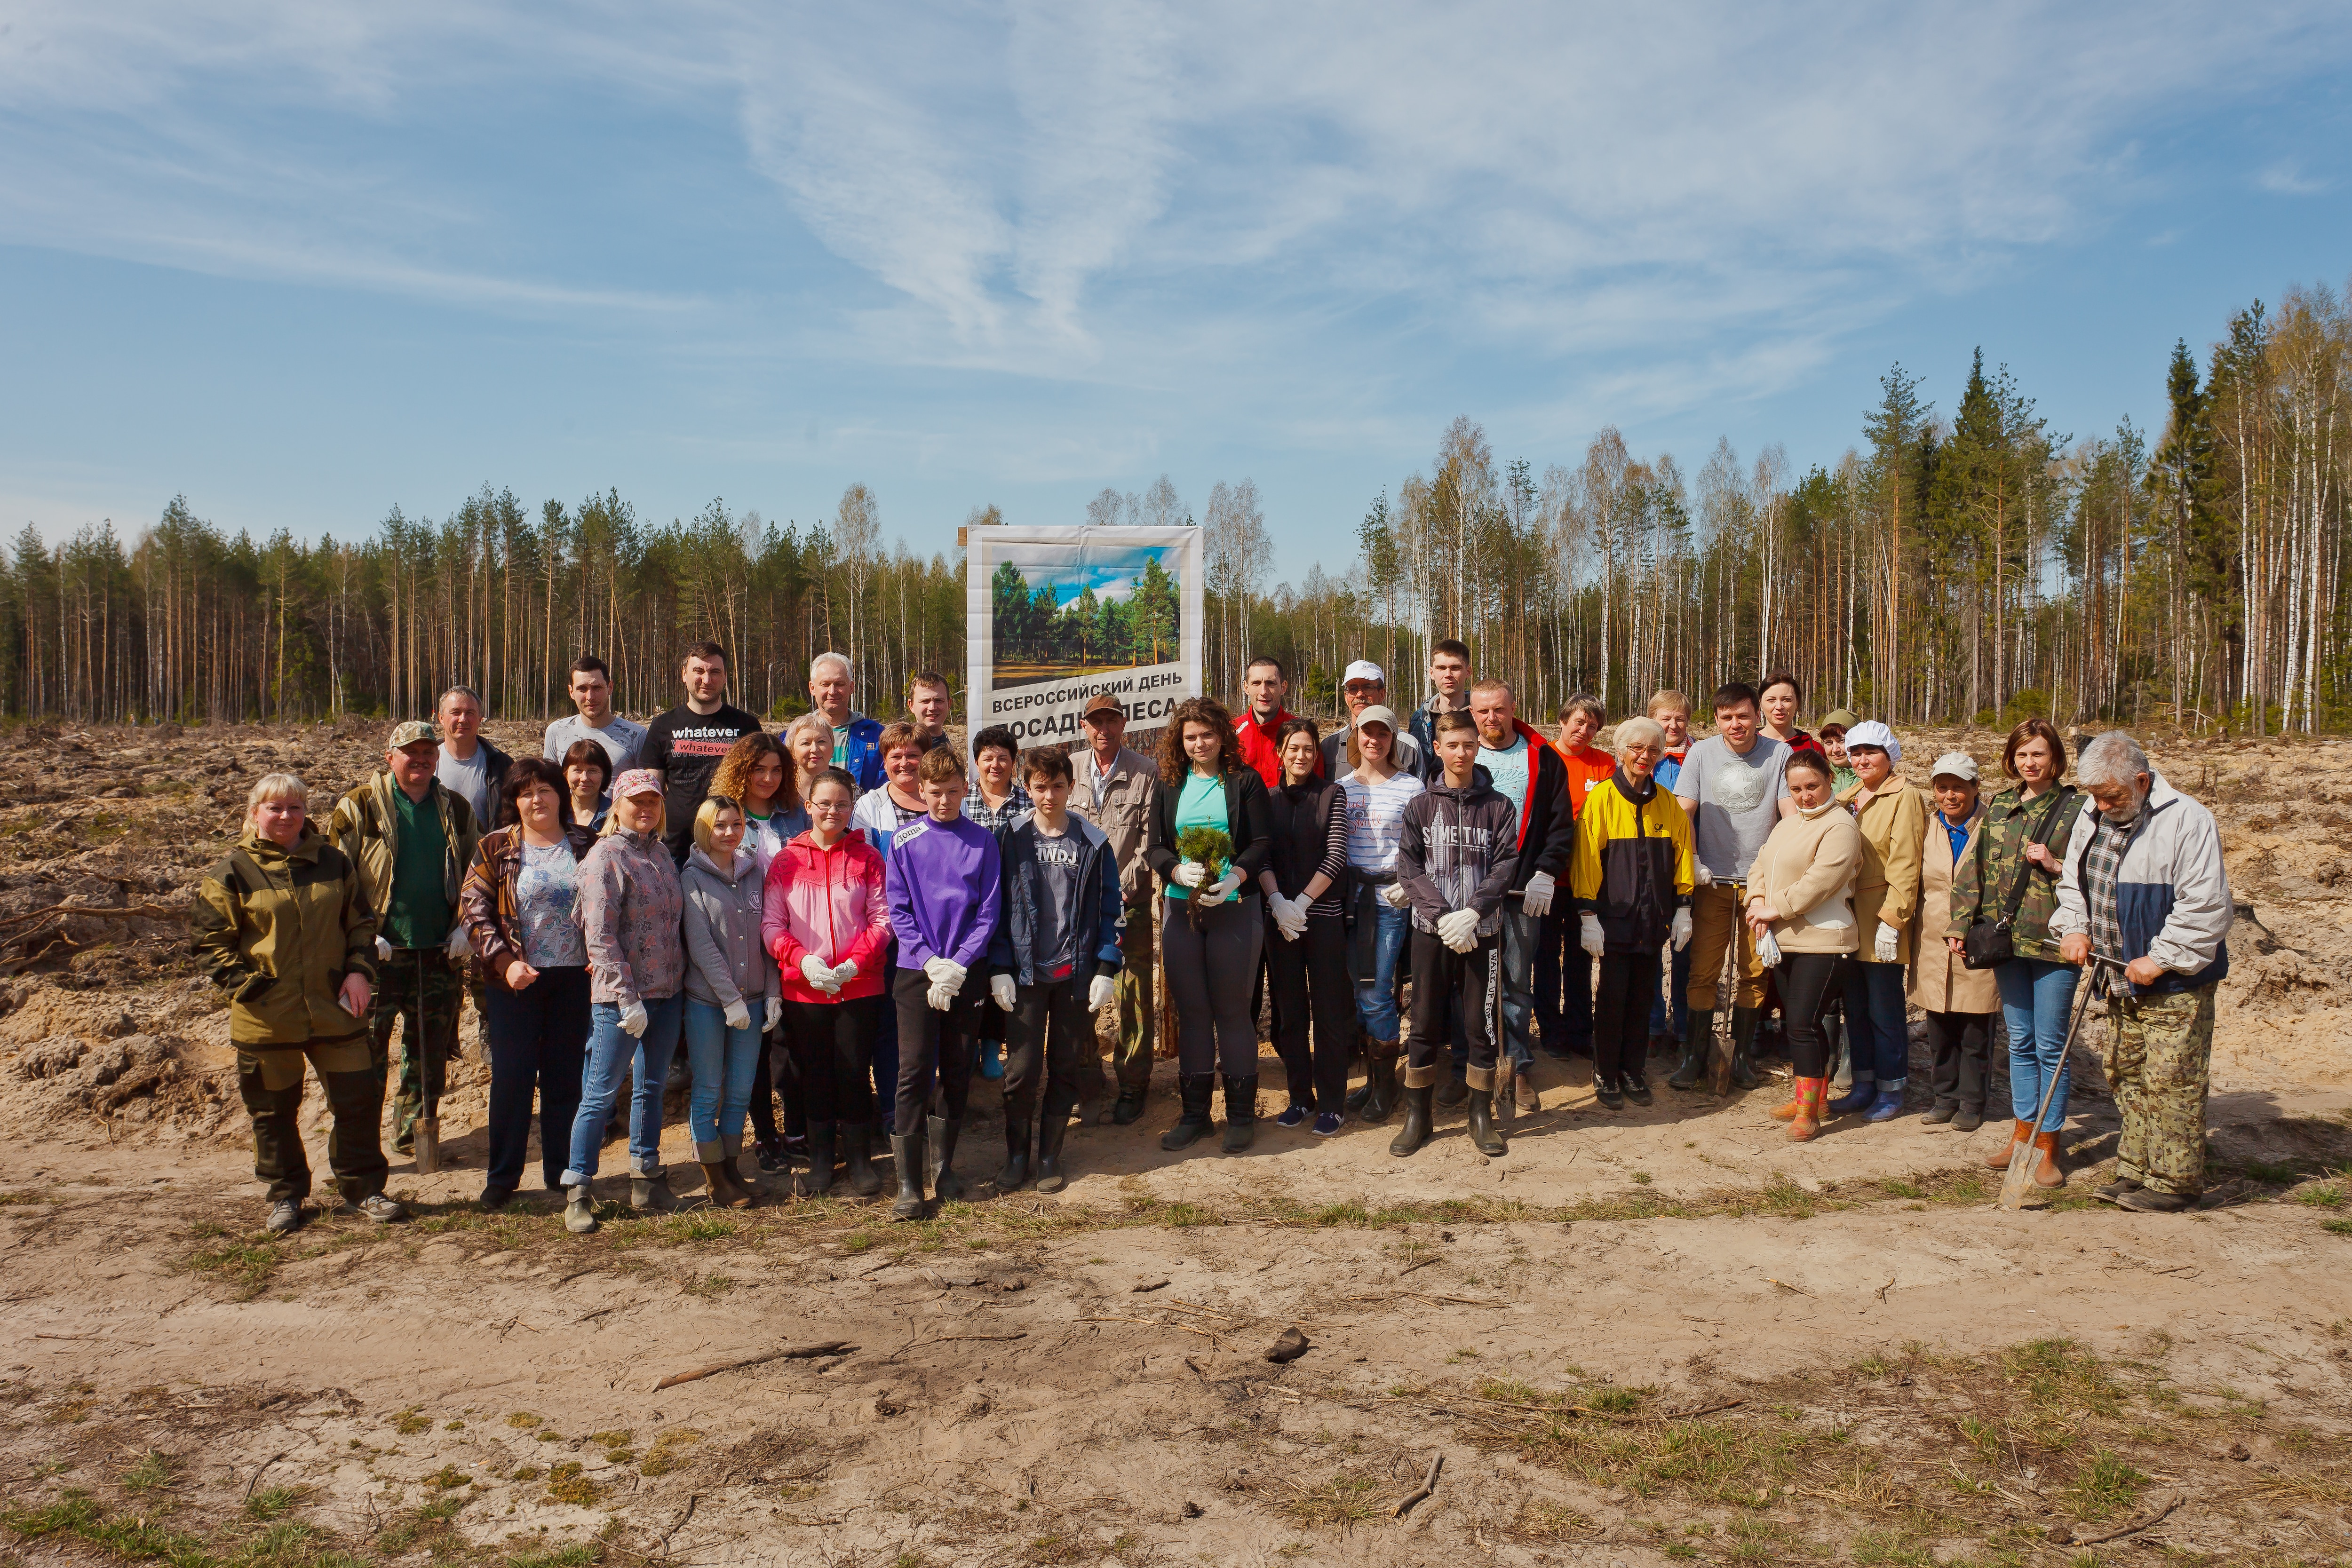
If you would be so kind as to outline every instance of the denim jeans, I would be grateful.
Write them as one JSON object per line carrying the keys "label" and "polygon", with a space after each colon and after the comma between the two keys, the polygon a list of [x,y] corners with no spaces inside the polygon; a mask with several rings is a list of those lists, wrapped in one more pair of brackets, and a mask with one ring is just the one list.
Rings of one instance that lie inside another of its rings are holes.
{"label": "denim jeans", "polygon": [[2043,1127],[2053,1130],[2063,1125],[2069,1092],[2069,1076],[2065,1054],[2066,1034],[2080,971],[2075,966],[2033,958],[2014,958],[1994,969],[2010,1040],[2010,1071],[2013,1115],[2020,1122],[2032,1122],[2049,1075],[2055,1073],[2057,1084]]}
{"label": "denim jeans", "polygon": [[542,1180],[550,1190],[560,1188],[577,1111],[590,1028],[589,976],[585,966],[542,969],[534,982],[519,993],[495,983],[487,989],[485,1020],[492,1073],[486,1127],[488,1150],[487,1188],[510,1193],[518,1187],[526,1167],[535,1092],[539,1109]]}
{"label": "denim jeans", "polygon": [[[690,1068],[689,1129],[698,1146],[741,1135],[762,1045],[756,1011],[751,1025],[740,1030],[727,1027],[721,1006],[688,998],[685,1003],[683,1030]],[[747,998],[747,1005],[756,1009],[763,1006],[762,998]]]}
{"label": "denim jeans", "polygon": [[1356,1003],[1362,1027],[1374,1040],[1393,1044],[1401,1040],[1398,970],[1410,926],[1410,912],[1374,900],[1376,925],[1373,939],[1373,973],[1356,977]]}
{"label": "denim jeans", "polygon": [[583,1185],[596,1176],[603,1138],[626,1071],[632,1081],[630,1153],[632,1174],[650,1176],[659,1171],[664,1087],[679,1035],[683,1003],[682,995],[644,1002],[649,1019],[643,1038],[634,1040],[620,1027],[620,1009],[615,1003],[593,1003],[588,1061],[578,1113],[572,1124],[570,1166],[563,1174],[565,1186]]}
{"label": "denim jeans", "polygon": [[1885,1092],[1900,1087],[1906,1082],[1909,1054],[1905,992],[1905,965],[1856,960],[1846,977],[1843,1009],[1851,1052],[1853,1082],[1874,1079]]}
{"label": "denim jeans", "polygon": [[1688,1018],[1687,991],[1692,961],[1689,944],[1683,946],[1671,952],[1670,997],[1662,997],[1652,1005],[1649,1028],[1652,1035],[1666,1035],[1680,1044],[1688,1039]]}
{"label": "denim jeans", "polygon": [[[1516,1069],[1532,1065],[1535,992],[1534,975],[1540,947],[1557,928],[1553,916],[1528,916],[1507,900],[1498,918],[1501,962],[1503,1038],[1499,1042],[1502,1056]],[[1590,1029],[1589,1002],[1586,1025]]]}

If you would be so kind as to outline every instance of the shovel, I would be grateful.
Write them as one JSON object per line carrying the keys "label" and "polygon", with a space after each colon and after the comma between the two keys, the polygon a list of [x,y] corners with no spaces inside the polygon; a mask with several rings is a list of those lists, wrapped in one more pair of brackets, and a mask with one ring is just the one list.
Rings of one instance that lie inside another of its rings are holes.
{"label": "shovel", "polygon": [[425,1003],[425,966],[423,949],[417,949],[417,1019],[422,1050],[419,1061],[423,1110],[413,1129],[414,1158],[417,1174],[429,1176],[439,1169],[437,1098],[434,1079],[435,1063],[429,1049],[429,1009]]}
{"label": "shovel", "polygon": [[[1718,1098],[1727,1097],[1731,1091],[1733,1061],[1737,1043],[1727,1022],[1719,1032],[1710,1025],[1710,1058],[1707,1083],[1710,1093]],[[1747,883],[1718,878],[1715,885],[1732,888],[1734,899],[1734,921],[1744,925]],[[1734,926],[1727,957],[1733,972],[1734,988],[1738,982],[1738,967],[1740,935],[1738,925]]]}
{"label": "shovel", "polygon": [[[2009,1211],[2019,1211],[2028,1192],[2032,1189],[2032,1171],[2035,1155],[2034,1142],[2046,1128],[2048,1114],[2060,1073],[2063,1071],[2093,993],[2097,988],[2095,982],[2080,988],[2059,1064],[2049,1073],[2036,1115],[2032,1138],[2014,1143],[1997,1202],[2000,1208]],[[2094,977],[2104,968],[2121,972],[2123,965],[2094,952],[2089,962]]]}

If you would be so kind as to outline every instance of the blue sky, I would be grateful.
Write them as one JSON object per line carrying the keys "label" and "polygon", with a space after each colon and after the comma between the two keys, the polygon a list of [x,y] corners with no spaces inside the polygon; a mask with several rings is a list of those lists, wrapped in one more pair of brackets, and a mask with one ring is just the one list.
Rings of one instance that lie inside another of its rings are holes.
{"label": "blue sky", "polygon": [[1720,434],[1747,457],[1777,440],[1799,470],[1852,444],[1880,372],[1899,359],[1948,413],[1975,344],[2011,366],[2061,434],[2160,423],[2163,364],[2177,336],[2201,349],[2248,299],[2352,273],[2352,7],[2335,2],[1930,6],[1087,4],[789,5],[15,0],[0,21],[0,523],[58,536],[105,517],[133,533],[183,490],[200,516],[261,532],[363,532],[392,506],[437,517],[488,481],[535,503],[616,487],[646,517],[691,516],[713,497],[777,519],[824,517],[853,480],[874,487],[887,538],[940,550],[971,507],[994,502],[1013,523],[1077,523],[1091,495],[1169,475],[1197,517],[1214,480],[1256,479],[1282,576],[1345,566],[1369,498],[1426,463],[1451,417],[1479,419],[1499,460],[1573,463],[1601,424],[1695,472]]}

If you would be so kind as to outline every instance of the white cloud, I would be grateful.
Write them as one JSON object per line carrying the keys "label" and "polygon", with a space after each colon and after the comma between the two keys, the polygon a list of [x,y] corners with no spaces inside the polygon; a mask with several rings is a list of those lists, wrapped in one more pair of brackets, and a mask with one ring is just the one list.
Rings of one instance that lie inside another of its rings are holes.
{"label": "white cloud", "polygon": [[2291,160],[2275,163],[2260,172],[2255,182],[2259,188],[2273,193],[2297,196],[2319,193],[2328,188],[2327,182],[2305,174],[2297,163]]}

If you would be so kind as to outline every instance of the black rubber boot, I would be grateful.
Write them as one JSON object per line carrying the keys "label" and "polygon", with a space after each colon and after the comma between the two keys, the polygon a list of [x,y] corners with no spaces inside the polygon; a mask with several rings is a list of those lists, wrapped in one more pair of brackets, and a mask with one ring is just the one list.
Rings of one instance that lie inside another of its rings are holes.
{"label": "black rubber boot", "polygon": [[871,1123],[838,1124],[837,1132],[851,1193],[860,1197],[874,1197],[882,1190],[883,1179],[871,1162],[873,1127]]}
{"label": "black rubber boot", "polygon": [[1436,1105],[1450,1107],[1462,1104],[1469,1093],[1465,1078],[1449,1073],[1435,1089],[1434,1099]]}
{"label": "black rubber boot", "polygon": [[1145,1111],[1146,1091],[1121,1088],[1111,1113],[1111,1124],[1118,1125],[1129,1125],[1140,1119]]}
{"label": "black rubber boot", "polygon": [[1734,1009],[1731,1024],[1732,1039],[1731,1082],[1734,1088],[1752,1091],[1759,1082],[1753,1070],[1752,1060],[1756,1036],[1762,1017],[1760,1009]]}
{"label": "black rubber boot", "polygon": [[932,1193],[942,1202],[963,1197],[966,1186],[951,1166],[960,1133],[961,1121],[930,1116],[927,1119]]}
{"label": "black rubber boot", "polygon": [[1402,1125],[1390,1145],[1390,1154],[1401,1157],[1407,1156],[1416,1152],[1430,1137],[1432,1127],[1432,1104],[1434,1092],[1434,1085],[1406,1086],[1402,1087],[1401,1094],[1405,1118]]}
{"label": "black rubber boot", "polygon": [[1058,1192],[1066,1184],[1060,1163],[1063,1142],[1069,1126],[1068,1105],[1066,1099],[1049,1093],[1045,1099],[1039,1132],[1035,1176],[1036,1190],[1046,1193]]}
{"label": "black rubber boot", "polygon": [[802,1179],[803,1192],[808,1196],[823,1196],[830,1192],[835,1177],[835,1124],[829,1122],[812,1121],[807,1124],[806,1134],[809,1162],[807,1170]]}
{"label": "black rubber boot", "polygon": [[[1026,1184],[1030,1176],[1030,1148],[1034,1125],[1027,1120],[1017,1120],[1008,1117],[1005,1126],[1008,1156],[995,1179],[999,1193],[1015,1192]],[[1067,1111],[1064,1107],[1062,1120],[1066,1125]],[[1050,1127],[1053,1120],[1049,1113],[1045,1124]]]}
{"label": "black rubber boot", "polygon": [[894,1134],[890,1140],[895,1170],[899,1188],[891,1210],[895,1219],[918,1220],[923,1217],[925,1199],[922,1167],[925,1155],[923,1134],[919,1132],[911,1135]]}
{"label": "black rubber boot", "polygon": [[1365,1123],[1376,1124],[1385,1122],[1399,1102],[1400,1091],[1397,1069],[1398,1058],[1394,1042],[1374,1041],[1371,1054],[1367,1057],[1368,1091],[1360,1113]]}
{"label": "black rubber boot", "polygon": [[1227,1077],[1224,1081],[1226,1113],[1223,1146],[1225,1153],[1237,1153],[1248,1149],[1254,1139],[1256,1113],[1257,1076],[1252,1075],[1241,1078]]}
{"label": "black rubber boot", "polygon": [[1680,1092],[1692,1092],[1701,1087],[1707,1079],[1710,1044],[1713,1039],[1716,1014],[1706,1015],[1705,1028],[1701,1029],[1699,1016],[1694,1015],[1686,1020],[1686,1035],[1680,1061],[1667,1081],[1669,1087]]}
{"label": "black rubber boot", "polygon": [[1468,1133],[1473,1146],[1488,1158],[1498,1158],[1507,1153],[1507,1146],[1495,1122],[1493,1113],[1495,1094],[1493,1091],[1474,1089],[1469,1092],[1467,1103]]}
{"label": "black rubber boot", "polygon": [[1213,1074],[1183,1074],[1178,1079],[1181,1111],[1179,1121],[1162,1136],[1160,1147],[1171,1152],[1184,1149],[1209,1132],[1212,1123],[1212,1104],[1215,1080]]}

